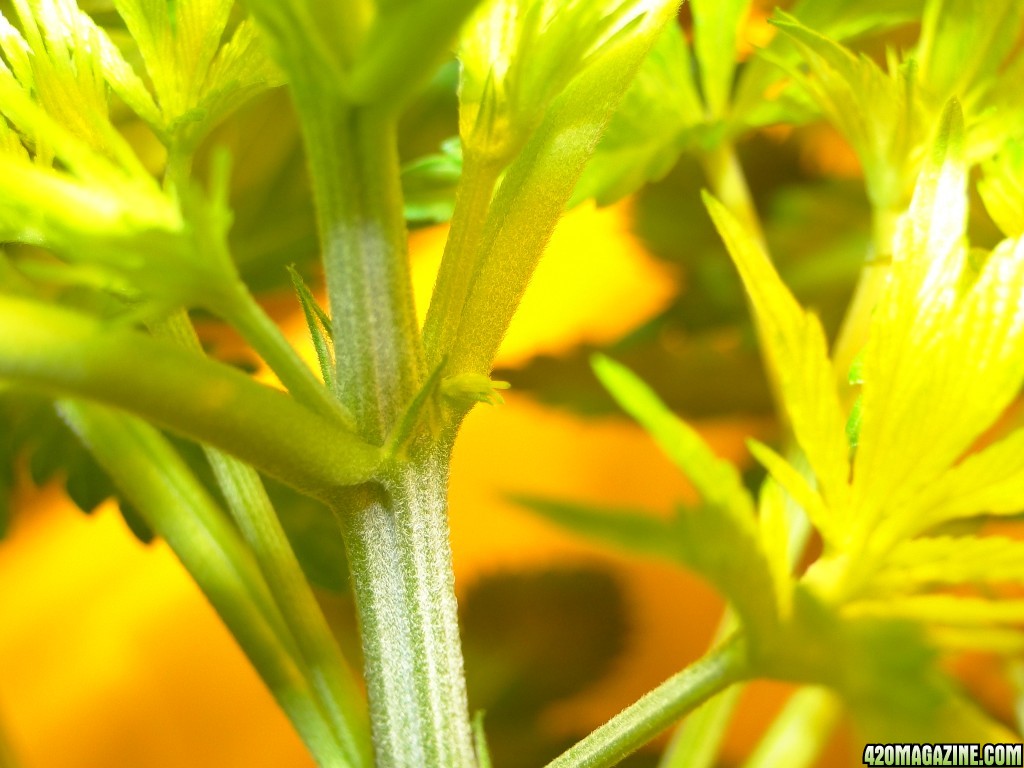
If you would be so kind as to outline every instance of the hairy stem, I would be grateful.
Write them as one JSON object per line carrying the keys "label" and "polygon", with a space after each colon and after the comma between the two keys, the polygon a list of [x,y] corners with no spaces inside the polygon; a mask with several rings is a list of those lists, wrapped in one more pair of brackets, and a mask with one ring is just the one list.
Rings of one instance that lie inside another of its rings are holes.
{"label": "hairy stem", "polygon": [[638,749],[666,728],[712,696],[744,678],[747,672],[746,650],[742,640],[736,638],[720,646],[686,669],[670,678],[623,711],[550,763],[546,768],[609,768]]}
{"label": "hairy stem", "polygon": [[11,296],[0,296],[0,326],[7,330],[0,353],[0,376],[62,394],[88,398],[123,408],[181,434],[222,449],[301,490],[317,496],[337,487],[362,482],[371,477],[381,459],[380,450],[363,442],[335,422],[312,412],[281,392],[259,384],[231,367],[195,356],[168,343],[125,328],[112,327],[86,315]]}
{"label": "hairy stem", "polygon": [[295,90],[313,181],[332,318],[337,390],[365,439],[380,445],[423,380],[425,365],[411,289],[394,117],[369,107],[354,108],[333,97],[305,91],[299,83]]}
{"label": "hairy stem", "polygon": [[476,764],[468,712],[447,523],[448,451],[432,448],[383,474],[382,489],[338,507],[339,517],[345,533],[362,634],[378,768],[472,768]]}

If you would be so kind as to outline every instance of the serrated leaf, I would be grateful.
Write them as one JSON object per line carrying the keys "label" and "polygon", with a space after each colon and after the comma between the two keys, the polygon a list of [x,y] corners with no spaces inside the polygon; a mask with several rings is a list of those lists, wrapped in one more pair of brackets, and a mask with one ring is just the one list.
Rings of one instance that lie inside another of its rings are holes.
{"label": "serrated leaf", "polygon": [[192,146],[214,126],[245,103],[267,90],[282,85],[284,81],[280,72],[267,55],[253,22],[247,19],[238,25],[229,41],[223,45],[210,65],[196,107],[202,116],[202,120],[186,128],[184,142]]}
{"label": "serrated leaf", "polygon": [[976,453],[970,455],[920,492],[920,503],[923,511],[906,522],[906,529],[915,534],[943,523],[980,514],[1009,515],[1024,511],[1024,431],[1018,430],[1006,438]]}
{"label": "serrated leaf", "polygon": [[155,91],[165,120],[172,121],[185,115],[198,104],[210,65],[216,56],[233,4],[231,0],[177,0],[172,4],[159,0],[116,0],[115,6],[136,43]]}
{"label": "serrated leaf", "polygon": [[264,50],[253,22],[247,19],[238,24],[227,41],[222,45],[234,3],[230,0],[180,0],[170,5],[163,0],[116,0],[115,5],[137,46],[156,96],[155,103],[141,91],[138,78],[108,40],[103,57],[107,77],[113,89],[177,152],[188,153],[224,117],[257,94],[284,82]]}
{"label": "serrated leaf", "polygon": [[[766,358],[794,434],[820,484],[822,494],[832,511],[844,509],[848,494],[849,462],[845,431],[846,418],[841,407],[836,387],[836,376],[827,352],[827,343],[820,322],[797,303],[756,241],[722,205],[709,196],[704,196],[709,211],[741,276],[752,306]],[[823,519],[818,522],[829,524],[833,522]]]}
{"label": "serrated leaf", "polygon": [[925,5],[916,57],[919,63],[923,83],[940,105],[953,96],[964,102],[966,114],[973,114],[988,89],[996,85],[996,76],[1018,38],[1024,16],[1024,6],[1016,0],[986,0],[983,12],[975,0],[929,0]]}
{"label": "serrated leaf", "polygon": [[331,342],[331,322],[325,311],[320,306],[297,270],[290,265],[288,270],[292,280],[293,287],[300,302],[318,359],[324,383],[330,391],[334,390],[333,374],[334,370],[333,348]]}
{"label": "serrated leaf", "polygon": [[774,573],[762,544],[759,530],[753,522],[729,514],[719,508],[708,506],[691,509],[680,509],[676,520],[679,547],[686,563],[714,585],[729,601],[739,616],[754,648],[772,640],[780,620],[780,608]]}
{"label": "serrated leaf", "polygon": [[[737,133],[747,128],[784,122],[804,123],[818,115],[813,103],[799,88],[787,88],[780,94],[776,93],[782,74],[779,64],[786,70],[801,57],[794,44],[784,35],[776,35],[765,49],[754,56],[739,74],[730,121],[730,132]],[[798,0],[789,11],[805,25],[838,42],[916,21],[920,18],[923,0],[862,0],[854,4],[843,0]]]}
{"label": "serrated leaf", "polygon": [[704,503],[696,509],[680,509],[674,526],[678,531],[678,548],[685,561],[714,584],[733,604],[755,642],[770,634],[779,617],[773,572],[761,543],[752,500],[735,468],[715,455],[695,431],[671,413],[649,388],[625,368],[607,358],[598,355],[594,360],[595,372],[623,408],[640,423],[693,483]]}
{"label": "serrated leaf", "polygon": [[815,100],[824,115],[848,140],[861,161],[870,198],[875,206],[882,209],[902,210],[912,188],[922,151],[932,125],[915,89],[916,78],[911,65],[890,60],[888,74],[866,56],[856,56],[848,49],[803,25],[796,18],[777,10],[771,21],[800,49],[813,77],[806,76],[791,67],[790,72]]}
{"label": "serrated leaf", "polygon": [[[1024,319],[1018,309],[1024,290],[1024,242],[1005,241],[990,254],[977,277],[967,272],[967,249],[963,241],[966,209],[966,169],[963,157],[963,123],[955,103],[948,108],[933,155],[922,174],[911,209],[901,223],[895,241],[891,278],[873,315],[864,361],[863,411],[853,484],[854,504],[864,525],[890,513],[909,526],[926,507],[930,486],[962,456],[1016,396],[1024,379]],[[975,464],[985,473],[993,467]]]}
{"label": "serrated leaf", "polygon": [[460,134],[467,150],[507,161],[518,152],[541,123],[550,106],[566,89],[623,37],[643,38],[629,33],[645,14],[661,14],[657,3],[642,3],[635,0],[570,0],[556,3],[551,0],[489,0],[465,27],[458,51],[462,69],[460,88]]}
{"label": "serrated leaf", "polygon": [[597,508],[587,505],[570,503],[536,497],[513,495],[509,500],[526,508],[555,524],[581,537],[617,550],[643,556],[654,557],[677,563],[681,561],[678,539],[680,532],[672,521],[656,518],[646,511],[617,508]]}
{"label": "serrated leaf", "polygon": [[888,554],[874,580],[877,589],[884,589],[887,594],[918,591],[926,587],[947,585],[1024,583],[1024,542],[1000,536],[972,537],[943,536],[918,539],[901,543]]}
{"label": "serrated leaf", "polygon": [[666,454],[693,483],[705,504],[716,508],[747,526],[754,525],[754,505],[738,471],[729,463],[717,457],[696,431],[667,409],[655,393],[628,369],[606,357],[594,356],[592,363],[597,376],[624,410],[640,423]]}

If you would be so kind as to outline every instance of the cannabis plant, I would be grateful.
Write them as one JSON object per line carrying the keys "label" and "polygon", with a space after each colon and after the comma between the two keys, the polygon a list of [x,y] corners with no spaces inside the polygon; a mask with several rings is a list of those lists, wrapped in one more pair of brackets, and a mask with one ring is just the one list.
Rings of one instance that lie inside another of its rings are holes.
{"label": "cannabis plant", "polygon": [[[598,377],[687,474],[702,500],[668,521],[540,499],[522,501],[579,533],[685,564],[714,582],[733,606],[714,649],[548,764],[558,768],[615,765],[699,705],[664,758],[665,766],[710,766],[741,681],[763,676],[814,686],[795,698],[755,758],[768,765],[779,744],[799,745],[808,761],[826,732],[816,716],[844,700],[868,731],[891,739],[1008,740],[935,665],[935,649],[971,647],[1013,655],[1024,649],[1019,601],[943,588],[1021,581],[1021,544],[950,525],[1024,508],[1024,469],[1017,430],[976,451],[979,438],[996,428],[1024,381],[1024,186],[1024,103],[1015,87],[1024,59],[1013,53],[1024,7],[1001,0],[983,13],[965,0],[862,2],[804,0],[774,14],[775,41],[741,65],[735,51],[750,2],[692,0],[688,34],[678,22],[679,0],[246,0],[116,0],[79,6],[75,0],[15,0],[0,18],[0,328],[0,395],[11,402],[8,428],[33,431],[23,402],[42,392],[114,485],[78,496],[117,494],[129,523],[166,540],[218,612],[320,766],[469,768],[490,765],[484,717],[470,720],[448,539],[446,479],[460,424],[476,403],[499,404],[505,383],[491,379],[496,353],[546,244],[566,207],[588,199],[611,203],[662,177],[685,156],[696,158],[710,188],[705,203],[747,290],[774,395],[790,437],[774,447],[750,443],[766,474],[755,493],[633,374],[604,356],[594,362]],[[823,325],[795,299],[766,254],[770,239],[747,187],[735,144],[766,125],[796,125],[824,118],[844,136],[861,160],[874,233],[860,281],[831,353]],[[290,275],[318,357],[319,371],[310,369],[256,299],[233,233],[234,176],[245,171],[218,142],[220,125],[272,89],[286,89],[302,131],[328,306],[323,307],[296,269]],[[268,487],[281,483],[327,507],[342,533],[362,646],[361,679],[341,652]],[[437,154],[402,165],[398,136],[401,118],[453,52],[458,62],[458,134]],[[411,296],[408,218],[451,219],[444,254],[422,328]],[[206,353],[192,322],[205,316],[235,329],[277,379],[270,385]],[[967,246],[969,169],[980,162],[984,205],[1007,238],[987,249]],[[912,50],[889,50],[883,65],[843,43],[916,20],[921,37]],[[811,567],[795,569],[812,528],[823,548]]]}

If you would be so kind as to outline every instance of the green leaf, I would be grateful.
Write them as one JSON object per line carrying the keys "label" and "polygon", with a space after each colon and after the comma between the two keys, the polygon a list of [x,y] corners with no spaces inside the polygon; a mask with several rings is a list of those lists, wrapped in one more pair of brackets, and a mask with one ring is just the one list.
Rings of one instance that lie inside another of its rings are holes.
{"label": "green leaf", "polygon": [[680,509],[677,519],[679,548],[686,563],[715,586],[728,600],[738,614],[747,633],[751,647],[756,649],[773,638],[776,633],[780,618],[780,607],[775,586],[775,575],[763,546],[758,528],[752,521],[748,523],[718,508],[709,506],[692,509]]}
{"label": "green leaf", "polygon": [[[20,0],[15,4],[25,37],[0,15],[0,45],[11,66],[11,70],[0,63],[0,111],[31,147],[37,164],[48,167],[56,157],[67,163],[71,172],[84,173],[90,171],[104,177],[102,170],[104,162],[133,177],[146,178],[148,174],[123,136],[115,129],[108,115],[106,89],[102,71],[101,34],[88,16],[64,0]],[[25,151],[15,148],[15,156],[24,157]]]}
{"label": "green leaf", "polygon": [[201,93],[194,110],[183,118],[185,124],[181,128],[182,142],[187,146],[195,146],[212,128],[245,103],[269,89],[282,85],[284,81],[282,75],[269,58],[258,36],[255,24],[247,19],[238,25],[231,37],[220,49],[208,69]]}
{"label": "green leaf", "polygon": [[333,378],[334,364],[331,341],[331,324],[329,316],[319,305],[299,273],[290,265],[289,270],[295,292],[299,299],[314,346],[318,359],[324,383],[329,390],[334,390]]}
{"label": "green leaf", "polygon": [[404,165],[402,169],[402,184],[406,219],[411,222],[440,223],[450,220],[454,211],[457,190],[463,169],[462,148],[458,138],[452,138],[442,144],[440,153],[425,156]]}
{"label": "green leaf", "polygon": [[257,36],[254,24],[249,20],[242,20],[223,45],[233,4],[232,0],[178,0],[170,5],[163,0],[115,0],[116,7],[137,46],[156,96],[158,112],[154,112],[151,99],[146,98],[137,78],[109,40],[104,45],[104,69],[112,87],[143,119],[147,120],[166,144],[177,152],[190,153],[209,130],[233,110],[257,94],[282,82]]}
{"label": "green leaf", "polygon": [[474,716],[473,721],[474,743],[479,768],[492,768],[493,764],[491,759],[484,726],[485,711],[479,710]]}
{"label": "green leaf", "polygon": [[704,100],[711,118],[722,118],[728,110],[733,83],[733,76],[737,58],[737,43],[740,29],[745,21],[751,0],[691,0],[694,28],[694,49],[699,66]]}
{"label": "green leaf", "polygon": [[616,550],[642,556],[653,557],[679,563],[681,558],[678,540],[680,533],[672,521],[657,518],[644,511],[628,509],[596,509],[590,506],[527,496],[512,495],[509,499],[559,526],[588,540],[611,547]]}
{"label": "green leaf", "polygon": [[735,468],[715,455],[694,430],[670,412],[650,389],[625,368],[599,355],[593,360],[596,373],[623,408],[641,424],[694,484],[703,501],[699,508],[680,510],[675,522],[679,551],[686,562],[713,583],[733,603],[755,643],[769,635],[778,620],[778,604],[774,587],[774,575],[762,545],[752,500]]}
{"label": "green leaf", "polygon": [[719,510],[750,530],[754,528],[754,505],[738,471],[729,463],[717,457],[696,431],[667,409],[655,393],[626,368],[606,357],[596,356],[593,360],[594,369],[600,380],[626,412],[639,422],[667,455],[694,484],[705,505]]}
{"label": "green leaf", "polygon": [[848,140],[861,161],[870,199],[877,208],[902,210],[910,196],[921,155],[931,129],[930,116],[922,104],[915,85],[917,79],[911,62],[901,63],[890,56],[888,74],[866,56],[855,56],[850,50],[801,24],[796,18],[777,10],[771,21],[800,49],[812,76],[805,75],[792,68],[792,74],[814,99],[824,115]]}
{"label": "green leaf", "polygon": [[916,54],[924,86],[940,106],[953,96],[964,102],[966,114],[973,115],[986,91],[996,85],[997,75],[1017,40],[1024,16],[1024,6],[1014,0],[989,0],[981,13],[974,0],[929,0],[925,5],[920,37]]}
{"label": "green leaf", "polygon": [[705,201],[743,281],[752,305],[763,349],[795,436],[819,482],[824,497],[831,507],[841,509],[846,502],[850,469],[845,430],[846,419],[838,397],[835,372],[828,356],[827,343],[820,322],[797,303],[756,241],[720,203],[706,194]]}
{"label": "green leaf", "polygon": [[[776,35],[765,49],[754,56],[739,74],[730,121],[732,133],[738,133],[748,128],[784,122],[801,123],[814,118],[817,112],[800,88],[788,87],[780,94],[776,93],[784,71],[800,60],[799,51],[786,35]],[[790,9],[793,16],[806,26],[837,42],[887,30],[920,20],[923,0],[862,0],[854,4],[843,0],[798,0]]]}
{"label": "green leaf", "polygon": [[508,162],[524,145],[543,120],[552,103],[596,61],[601,59],[624,36],[642,40],[646,35],[632,32],[642,15],[655,14],[664,18],[658,3],[645,5],[635,0],[570,0],[561,3],[550,0],[489,0],[466,26],[460,43],[459,57],[462,68],[460,87],[460,134],[467,151]]}

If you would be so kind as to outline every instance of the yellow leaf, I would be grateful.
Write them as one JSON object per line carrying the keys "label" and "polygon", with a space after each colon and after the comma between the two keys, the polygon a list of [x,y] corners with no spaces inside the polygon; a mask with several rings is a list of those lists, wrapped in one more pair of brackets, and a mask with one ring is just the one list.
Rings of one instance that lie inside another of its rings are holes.
{"label": "yellow leaf", "polygon": [[768,363],[797,442],[805,454],[820,486],[822,495],[832,516],[846,508],[849,472],[849,450],[845,435],[845,419],[836,388],[836,376],[828,356],[825,335],[817,318],[800,307],[756,241],[719,202],[705,194],[705,203],[738,269],[751,302]]}
{"label": "yellow leaf", "polygon": [[1024,246],[1009,240],[995,249],[974,279],[967,271],[967,249],[963,239],[966,215],[966,166],[963,160],[963,123],[957,103],[952,102],[944,117],[944,124],[932,158],[919,183],[910,211],[900,224],[895,241],[892,271],[874,315],[864,357],[864,385],[860,441],[854,468],[852,504],[857,511],[860,534],[865,537],[882,519],[894,516],[911,523],[924,511],[929,489],[971,446],[1016,396],[1024,379],[1024,312],[1020,311],[1024,287]]}

